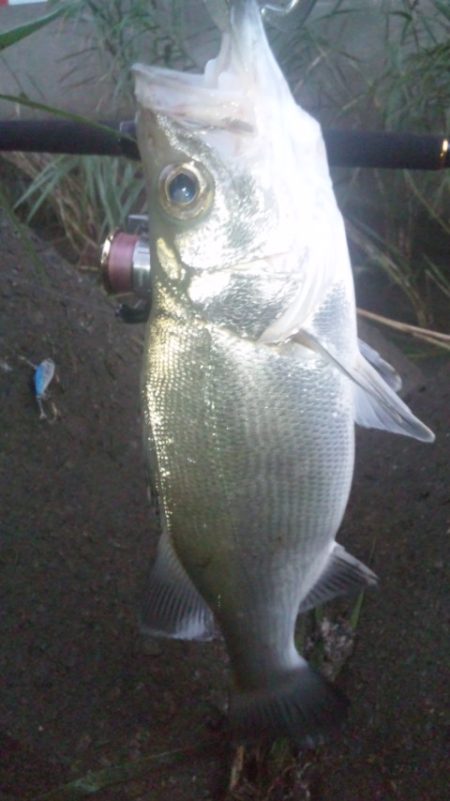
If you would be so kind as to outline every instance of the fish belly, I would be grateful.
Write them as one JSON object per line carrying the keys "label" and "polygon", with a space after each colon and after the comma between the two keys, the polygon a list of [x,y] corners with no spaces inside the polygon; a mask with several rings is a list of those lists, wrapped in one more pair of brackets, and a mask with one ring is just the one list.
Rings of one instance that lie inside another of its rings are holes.
{"label": "fish belly", "polygon": [[350,382],[321,357],[294,343],[270,346],[234,335],[227,330],[193,319],[176,318],[156,308],[150,323],[144,368],[143,394],[147,441],[151,454],[151,467],[168,533],[176,553],[187,574],[216,617],[225,638],[238,685],[252,688],[271,681],[274,672],[294,667],[299,658],[294,645],[294,627],[299,605],[322,572],[347,502],[353,472],[354,424]]}

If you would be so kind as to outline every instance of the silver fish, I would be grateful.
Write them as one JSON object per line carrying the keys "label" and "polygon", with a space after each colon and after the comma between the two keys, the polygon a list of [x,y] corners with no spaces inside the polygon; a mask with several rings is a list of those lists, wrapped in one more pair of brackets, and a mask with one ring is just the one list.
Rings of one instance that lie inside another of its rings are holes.
{"label": "silver fish", "polygon": [[209,639],[218,625],[226,643],[233,676],[231,719],[240,735],[288,736],[300,744],[312,744],[343,715],[347,701],[300,656],[294,642],[297,615],[340,594],[376,583],[374,574],[334,542],[350,492],[354,460],[354,423],[433,441],[433,435],[396,395],[398,377],[374,350],[358,346],[353,282],[343,222],[334,197],[320,125],[297,105],[270,49],[256,1],[238,0],[231,7],[219,54],[199,76],[140,64],[135,66],[139,146],[146,173],[149,201],[153,304],[146,337],[142,387],[146,446],[161,511],[163,531],[143,610],[143,626],[149,633],[174,638]]}

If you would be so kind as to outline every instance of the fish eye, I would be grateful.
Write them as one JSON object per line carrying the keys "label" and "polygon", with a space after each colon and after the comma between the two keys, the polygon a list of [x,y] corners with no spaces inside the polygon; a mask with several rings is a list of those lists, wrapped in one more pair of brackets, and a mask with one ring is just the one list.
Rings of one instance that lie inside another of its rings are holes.
{"label": "fish eye", "polygon": [[211,204],[213,193],[213,180],[209,173],[202,167],[191,160],[190,162],[166,166],[161,173],[159,181],[159,192],[161,204],[166,212],[171,216],[181,220],[193,219],[206,211]]}
{"label": "fish eye", "polygon": [[199,189],[199,184],[197,178],[185,172],[180,172],[171,179],[167,186],[168,194],[173,204],[180,205],[186,205],[191,203],[196,199]]}

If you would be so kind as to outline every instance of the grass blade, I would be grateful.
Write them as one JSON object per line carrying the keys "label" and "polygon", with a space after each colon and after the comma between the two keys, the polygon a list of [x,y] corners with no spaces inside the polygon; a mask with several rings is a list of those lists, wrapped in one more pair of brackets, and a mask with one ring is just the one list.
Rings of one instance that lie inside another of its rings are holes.
{"label": "grass blade", "polygon": [[207,747],[204,743],[200,742],[191,746],[151,755],[137,760],[105,768],[96,772],[90,771],[83,777],[61,786],[49,792],[38,796],[32,801],[78,801],[117,784],[122,784],[146,776],[154,765],[171,765],[182,760],[199,749]]}
{"label": "grass blade", "polygon": [[63,7],[51,12],[28,23],[23,24],[10,29],[0,34],[0,52],[34,33],[36,31],[52,22],[55,19],[64,13]]}

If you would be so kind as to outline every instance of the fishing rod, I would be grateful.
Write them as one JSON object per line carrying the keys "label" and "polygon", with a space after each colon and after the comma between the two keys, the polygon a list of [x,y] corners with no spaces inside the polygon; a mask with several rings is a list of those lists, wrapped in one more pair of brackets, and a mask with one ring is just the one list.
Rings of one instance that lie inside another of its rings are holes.
{"label": "fishing rod", "polygon": [[[136,141],[136,130],[134,121],[95,123],[91,124],[70,120],[26,120],[0,121],[0,152],[14,151],[57,154],[114,156],[121,156],[138,161],[140,157]],[[358,168],[377,168],[423,170],[438,170],[450,167],[450,155],[449,138],[442,134],[423,134],[332,129],[324,129],[323,134],[330,166]]]}
{"label": "fishing rod", "polygon": [[[136,140],[135,123],[131,121],[100,124],[81,123],[77,120],[0,121],[0,151],[44,152],[56,154],[122,156],[137,161],[140,157]],[[329,129],[323,132],[329,163],[333,166],[403,169],[438,170],[450,167],[449,139],[442,135],[424,135],[405,133],[367,132]],[[143,323],[148,317],[151,306],[150,253],[146,231],[148,219],[133,218],[132,222],[135,232],[115,231],[103,243],[101,260],[103,283],[112,295],[134,295],[138,301],[133,305],[122,303],[118,308],[117,314],[125,323]]]}
{"label": "fishing rod", "polygon": [[[0,151],[43,152],[53,154],[124,156],[133,160],[140,160],[136,139],[136,130],[134,121],[97,123],[82,122],[74,119],[55,119],[51,120],[26,120],[0,121]],[[437,170],[450,167],[449,138],[442,134],[423,134],[329,129],[323,131],[329,164],[333,166],[359,168],[378,168],[424,170]],[[316,5],[317,0],[288,0],[281,2],[266,2],[259,2],[264,21],[277,27],[289,18],[290,27],[295,16],[295,26],[302,26]],[[221,28],[221,21],[228,17],[230,7],[235,0],[203,0],[211,17]]]}

